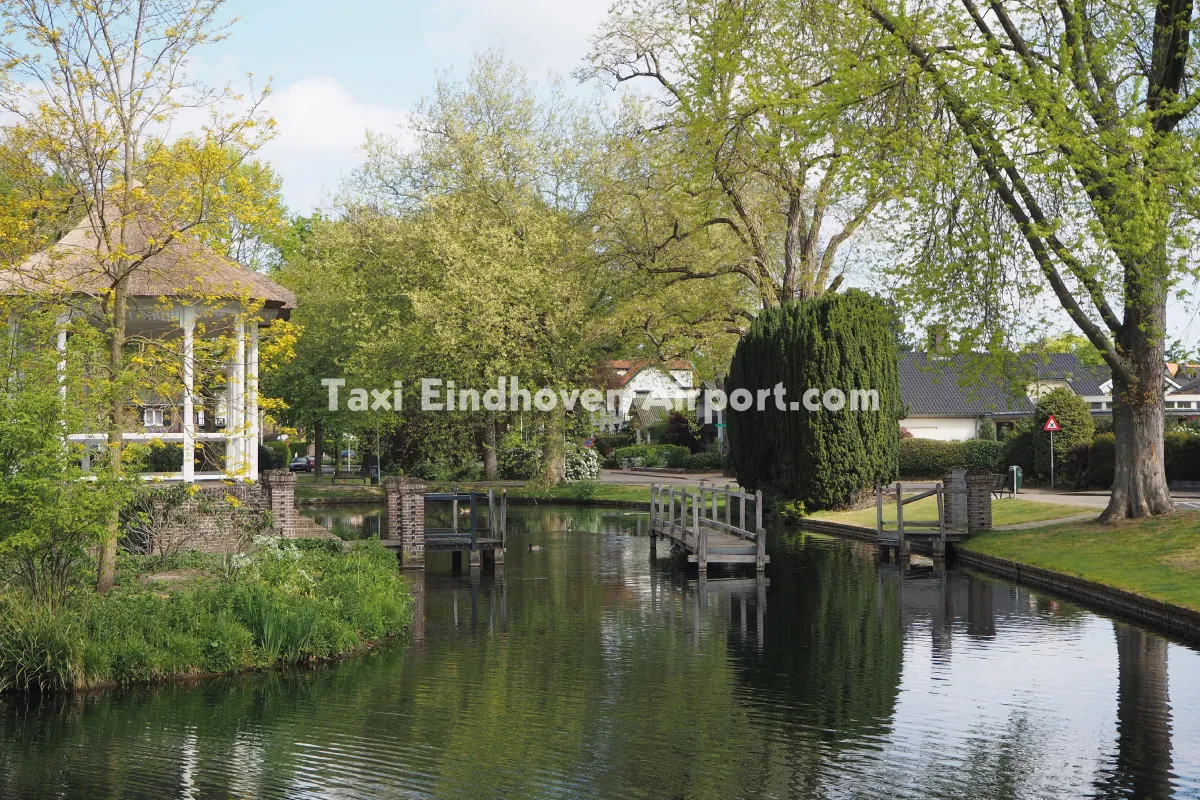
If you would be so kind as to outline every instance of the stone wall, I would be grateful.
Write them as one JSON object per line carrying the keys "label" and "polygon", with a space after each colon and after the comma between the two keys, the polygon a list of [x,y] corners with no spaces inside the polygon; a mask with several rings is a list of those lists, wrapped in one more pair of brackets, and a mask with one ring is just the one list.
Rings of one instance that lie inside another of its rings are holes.
{"label": "stone wall", "polygon": [[177,504],[156,504],[151,510],[150,550],[159,554],[176,552],[187,549],[213,553],[229,553],[244,550],[256,534],[271,532],[289,538],[296,536],[295,475],[283,470],[263,472],[261,482],[196,484],[190,497]]}

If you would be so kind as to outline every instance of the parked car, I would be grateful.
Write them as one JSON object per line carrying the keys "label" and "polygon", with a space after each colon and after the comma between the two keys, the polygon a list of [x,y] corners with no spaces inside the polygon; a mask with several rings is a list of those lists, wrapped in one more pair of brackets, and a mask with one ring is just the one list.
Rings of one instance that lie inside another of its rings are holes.
{"label": "parked car", "polygon": [[309,472],[313,471],[315,459],[309,456],[297,456],[290,461],[288,469],[292,472]]}

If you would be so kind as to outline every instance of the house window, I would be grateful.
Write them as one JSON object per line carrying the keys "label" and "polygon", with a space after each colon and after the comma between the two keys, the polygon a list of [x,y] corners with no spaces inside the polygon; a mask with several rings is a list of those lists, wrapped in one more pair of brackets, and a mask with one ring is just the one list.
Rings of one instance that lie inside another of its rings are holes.
{"label": "house window", "polygon": [[1165,402],[1165,408],[1172,409],[1176,408],[1176,403],[1172,401],[1167,401],[1169,402]]}
{"label": "house window", "polygon": [[1089,404],[1091,409],[1098,410],[1102,409],[1103,404],[1100,402],[1090,402]]}
{"label": "house window", "polygon": [[163,427],[163,409],[159,408],[145,408],[143,414],[143,422],[146,427]]}

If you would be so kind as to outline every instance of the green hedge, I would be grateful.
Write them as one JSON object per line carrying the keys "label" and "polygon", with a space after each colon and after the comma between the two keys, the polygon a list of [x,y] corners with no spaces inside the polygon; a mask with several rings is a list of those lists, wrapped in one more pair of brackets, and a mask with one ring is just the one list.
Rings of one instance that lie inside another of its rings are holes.
{"label": "green hedge", "polygon": [[609,457],[616,449],[633,445],[635,441],[633,433],[613,433],[611,434],[600,434],[595,436],[595,447],[603,457]]}
{"label": "green hedge", "polygon": [[635,462],[634,466],[685,468],[692,452],[686,447],[675,445],[663,445],[641,444],[616,449],[611,455],[611,459],[619,468],[624,460],[628,459]]}
{"label": "green hedge", "polygon": [[915,438],[901,439],[899,446],[899,472],[902,477],[925,477],[940,478],[953,467],[984,468],[996,472],[1005,470],[1004,458],[1005,450],[1004,443],[990,440],[944,441]]}
{"label": "green hedge", "polygon": [[724,468],[724,458],[722,454],[718,452],[701,452],[690,455],[686,461],[685,467],[690,470],[719,470]]}
{"label": "green hedge", "polygon": [[[1200,436],[1183,431],[1172,431],[1164,434],[1164,441],[1166,476],[1168,481],[1200,481]],[[1098,488],[1110,488],[1113,482],[1115,467],[1115,437],[1113,433],[1102,433],[1095,437],[1088,450],[1086,477],[1086,486]]]}

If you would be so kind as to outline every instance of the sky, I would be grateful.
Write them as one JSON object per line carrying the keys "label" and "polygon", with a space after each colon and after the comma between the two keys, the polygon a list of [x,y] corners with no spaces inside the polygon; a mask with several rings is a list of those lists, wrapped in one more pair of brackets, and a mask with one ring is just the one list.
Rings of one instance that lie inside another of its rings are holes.
{"label": "sky", "polygon": [[261,153],[282,176],[285,202],[293,213],[309,213],[337,189],[340,178],[360,161],[358,151],[367,130],[393,131],[422,96],[431,95],[439,72],[451,69],[461,76],[475,51],[502,47],[509,59],[524,66],[536,80],[553,72],[565,76],[581,64],[591,36],[606,13],[611,0],[441,0],[433,4],[400,0],[340,0],[334,3],[311,0],[229,0],[226,13],[238,19],[225,40],[194,52],[193,75],[213,84],[231,81],[245,86],[245,74],[253,74],[256,85],[270,79],[274,88],[266,107],[278,125],[278,136]]}
{"label": "sky", "polygon": [[[399,132],[399,125],[421,97],[431,94],[440,72],[463,75],[474,52],[501,47],[509,59],[525,67],[536,80],[553,73],[568,77],[580,64],[612,0],[440,0],[431,3],[400,0],[339,0],[333,3],[314,0],[229,0],[226,13],[238,19],[225,40],[194,52],[193,75],[209,83],[244,83],[249,72],[257,85],[270,79],[274,88],[266,107],[277,123],[278,135],[260,154],[282,175],[284,200],[292,213],[306,214],[331,199],[343,177],[361,161],[359,149],[368,130]],[[1195,302],[1171,302],[1167,343],[1179,337],[1193,348],[1200,346],[1200,319]],[[1072,328],[1064,313],[1061,328]],[[858,275],[850,283],[862,283]]]}

